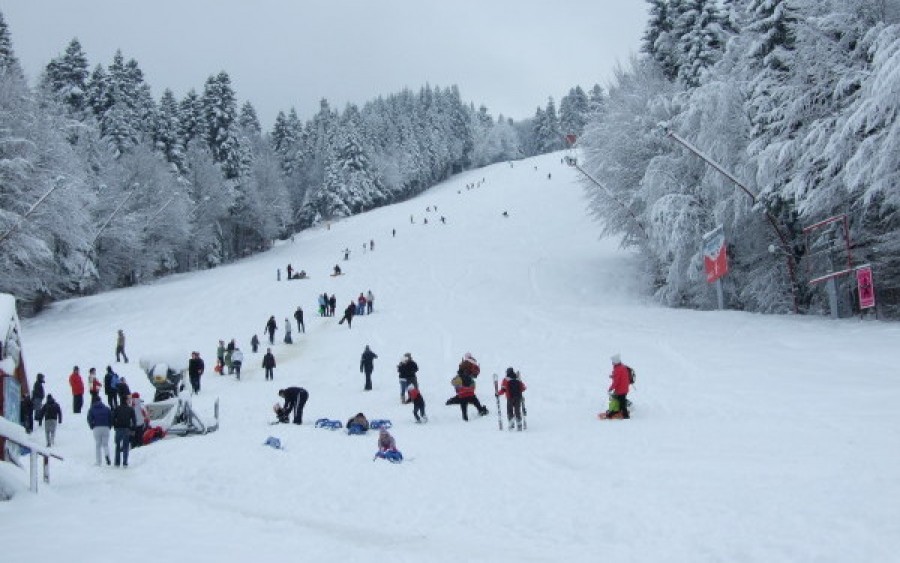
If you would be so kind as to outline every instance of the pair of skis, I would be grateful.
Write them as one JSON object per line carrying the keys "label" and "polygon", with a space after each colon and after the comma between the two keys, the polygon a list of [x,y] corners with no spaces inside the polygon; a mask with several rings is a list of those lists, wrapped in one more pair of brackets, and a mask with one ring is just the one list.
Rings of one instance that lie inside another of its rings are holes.
{"label": "pair of skis", "polygon": [[[497,409],[498,421],[498,426],[499,430],[503,431],[503,425],[499,395],[499,389],[498,376],[495,372],[493,375],[493,379]],[[523,419],[523,430],[527,430],[527,410],[525,403],[524,396],[520,397]]]}

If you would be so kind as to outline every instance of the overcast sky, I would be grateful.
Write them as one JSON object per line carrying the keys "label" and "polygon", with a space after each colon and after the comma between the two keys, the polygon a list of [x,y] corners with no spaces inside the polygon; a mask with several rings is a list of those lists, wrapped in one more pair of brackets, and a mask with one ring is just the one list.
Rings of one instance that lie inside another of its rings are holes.
{"label": "overcast sky", "polygon": [[33,85],[50,59],[61,54],[74,36],[79,39],[93,69],[96,64],[108,65],[117,49],[137,60],[156,98],[168,87],[180,98],[192,87],[201,92],[207,76],[226,70],[241,103],[247,99],[255,106],[265,129],[269,130],[278,111],[295,107],[303,121],[317,111],[320,98],[327,98],[334,109],[342,109],[347,102],[359,103],[409,87],[415,90],[427,83],[440,86],[458,85],[464,101],[487,106],[491,113],[519,119],[529,117],[552,96],[557,102],[574,84],[589,89],[595,82],[605,86],[615,65],[637,52],[646,21],[646,1],[638,0],[255,0],[0,0],[0,8],[10,29],[15,51]]}

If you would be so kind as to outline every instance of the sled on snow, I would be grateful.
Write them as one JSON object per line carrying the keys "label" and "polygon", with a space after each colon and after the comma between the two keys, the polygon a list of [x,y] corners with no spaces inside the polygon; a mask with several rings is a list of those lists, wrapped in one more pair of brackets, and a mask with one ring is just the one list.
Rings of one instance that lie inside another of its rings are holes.
{"label": "sled on snow", "polygon": [[343,424],[338,420],[325,418],[321,418],[315,421],[315,428],[322,428],[326,429],[335,430],[343,428]]}

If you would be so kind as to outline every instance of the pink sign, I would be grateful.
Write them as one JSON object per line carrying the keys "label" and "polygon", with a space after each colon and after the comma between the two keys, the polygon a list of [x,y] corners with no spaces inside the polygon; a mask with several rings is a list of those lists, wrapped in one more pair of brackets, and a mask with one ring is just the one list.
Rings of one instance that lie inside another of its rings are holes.
{"label": "pink sign", "polygon": [[857,279],[860,309],[865,309],[875,307],[875,295],[871,267],[867,266],[863,266],[856,270],[856,275]]}

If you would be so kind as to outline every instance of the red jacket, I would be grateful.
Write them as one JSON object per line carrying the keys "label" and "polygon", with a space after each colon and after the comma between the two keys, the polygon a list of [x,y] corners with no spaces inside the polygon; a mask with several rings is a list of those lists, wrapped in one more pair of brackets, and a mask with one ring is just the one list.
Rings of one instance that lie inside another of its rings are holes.
{"label": "red jacket", "polygon": [[467,398],[475,396],[475,386],[473,381],[468,385],[464,384],[462,376],[455,376],[451,382],[455,388],[457,397],[462,398]]}
{"label": "red jacket", "polygon": [[612,391],[617,395],[626,395],[629,391],[630,383],[630,379],[628,367],[624,364],[620,363],[614,365],[611,377],[612,381],[608,391]]}
{"label": "red jacket", "polygon": [[84,383],[79,373],[73,372],[69,377],[69,381],[72,391],[73,396],[84,395]]}
{"label": "red jacket", "polygon": [[[500,390],[497,394],[502,395],[508,394],[509,388],[508,390],[508,386],[510,379],[506,376],[502,381]],[[524,382],[517,378],[521,385],[521,390],[523,394],[527,387]]]}
{"label": "red jacket", "polygon": [[408,395],[410,400],[414,402],[417,398],[421,397],[421,395],[420,391],[416,388],[412,386],[410,386],[407,390]]}

